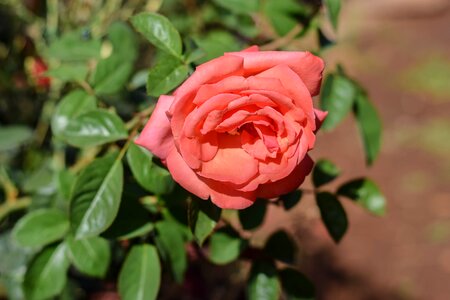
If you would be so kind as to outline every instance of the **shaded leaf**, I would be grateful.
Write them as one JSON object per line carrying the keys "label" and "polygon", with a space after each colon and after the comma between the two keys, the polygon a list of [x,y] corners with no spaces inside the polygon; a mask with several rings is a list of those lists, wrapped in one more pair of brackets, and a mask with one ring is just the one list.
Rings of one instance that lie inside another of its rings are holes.
{"label": "shaded leaf", "polygon": [[226,31],[222,30],[211,30],[206,35],[195,38],[195,41],[205,54],[202,58],[198,59],[198,63],[203,63],[215,58],[221,56],[226,52],[240,51],[240,47],[239,42],[233,35]]}
{"label": "shaded leaf", "polygon": [[147,93],[152,96],[158,97],[162,94],[167,94],[179,85],[187,76],[189,71],[189,67],[177,59],[170,55],[159,55],[155,65],[150,69],[148,73],[147,86]]}
{"label": "shaded leaf", "polygon": [[156,299],[158,294],[161,278],[161,268],[159,258],[156,249],[153,245],[145,244],[133,246],[126,259],[120,272],[118,282],[118,289],[122,300],[149,300]]}
{"label": "shaded leaf", "polygon": [[116,160],[116,155],[111,154],[101,158],[98,158],[85,168],[79,176],[75,184],[74,191],[71,201],[70,208],[70,218],[72,230],[76,238],[87,237],[98,235],[110,226],[117,214],[121,198],[123,185],[123,168],[120,160]]}
{"label": "shaded leaf", "polygon": [[88,73],[88,69],[87,65],[83,64],[63,64],[55,68],[48,70],[45,74],[48,76],[52,78],[58,79],[64,82],[69,81],[81,81],[85,79]]}
{"label": "shaded leaf", "polygon": [[61,211],[54,209],[40,209],[29,213],[21,218],[14,228],[13,233],[14,238],[18,244],[24,247],[41,247],[63,238],[69,228],[69,221],[66,215]]}
{"label": "shaded leaf", "polygon": [[365,178],[353,180],[342,185],[337,191],[338,195],[345,196],[353,200],[360,205],[366,209],[370,212],[376,215],[381,216],[385,214],[386,206],[386,200],[381,192],[377,186],[372,180]]}
{"label": "shaded leaf", "polygon": [[138,43],[135,34],[131,28],[127,24],[123,22],[115,22],[109,27],[108,32],[108,38],[111,42],[113,46],[113,55],[120,57],[125,61],[134,62],[138,55]]}
{"label": "shaded leaf", "polygon": [[171,270],[175,280],[179,283],[183,282],[185,272],[187,267],[187,258],[182,231],[180,231],[179,225],[172,221],[165,220],[156,223],[156,227],[158,234],[156,238],[157,245],[163,259],[169,263]]}
{"label": "shaded leaf", "polygon": [[140,185],[147,190],[155,194],[169,194],[173,189],[175,184],[169,172],[165,169],[153,163],[152,160],[153,156],[150,151],[132,143],[127,152],[127,160],[134,177],[139,184]]}
{"label": "shaded leaf", "polygon": [[348,223],[346,214],[344,208],[338,200],[335,195],[327,192],[316,193],[316,199],[321,215],[323,221],[328,231],[335,242],[339,242],[342,238],[346,231],[348,227]]}
{"label": "shaded leaf", "polygon": [[277,272],[275,266],[273,262],[265,261],[254,261],[250,274],[247,290],[248,300],[278,300],[280,292],[280,285],[277,276]]}
{"label": "shaded leaf", "polygon": [[123,59],[120,55],[112,55],[105,59],[99,61],[96,68],[93,76],[91,82],[96,94],[100,95],[104,95],[113,94],[118,92],[124,87],[128,80],[133,70],[133,62],[127,61]]}
{"label": "shaded leaf", "polygon": [[274,258],[289,264],[291,264],[294,262],[296,247],[294,243],[285,231],[279,230],[271,235],[266,243],[265,247],[265,251]]}
{"label": "shaded leaf", "polygon": [[324,159],[320,159],[322,160],[317,161],[314,167],[312,175],[312,179],[315,187],[319,187],[325,184],[330,182],[340,175],[341,171],[340,170],[334,163],[329,160]]}
{"label": "shaded leaf", "polygon": [[75,239],[70,236],[67,241],[70,259],[76,268],[81,272],[87,275],[100,278],[104,277],[108,268],[110,261],[111,253],[108,241],[100,237],[94,237],[79,239]]}
{"label": "shaded leaf", "polygon": [[301,273],[294,269],[290,268],[286,268],[279,272],[279,277],[281,281],[284,293],[286,294],[288,300],[294,300],[313,299],[315,295],[315,287],[307,277]]}
{"label": "shaded leaf", "polygon": [[296,190],[292,192],[281,196],[280,197],[279,199],[281,200],[285,209],[288,210],[292,208],[296,205],[297,205],[300,200],[301,200],[303,192],[300,190]]}
{"label": "shaded leaf", "polygon": [[0,151],[5,151],[12,150],[30,141],[32,137],[32,130],[26,126],[18,125],[12,125],[8,126],[0,126]]}
{"label": "shaded leaf", "polygon": [[65,33],[62,37],[52,43],[46,52],[46,56],[53,59],[58,59],[66,61],[76,61],[100,58],[101,41],[87,37],[85,33],[81,31],[75,31],[73,32]]}
{"label": "shaded leaf", "polygon": [[26,299],[32,300],[47,299],[58,295],[64,288],[67,278],[67,273],[69,266],[69,261],[67,255],[66,245],[62,243],[57,246],[50,247],[45,249],[35,257],[29,266],[23,283]]}
{"label": "shaded leaf", "polygon": [[194,198],[190,201],[188,210],[189,222],[189,226],[194,237],[199,245],[201,246],[207,237],[211,234],[220,218],[221,214],[221,209],[215,205],[210,201],[206,201],[198,198]]}
{"label": "shaded leaf", "polygon": [[209,244],[209,258],[213,263],[221,265],[230,263],[237,259],[246,247],[247,245],[247,241],[242,239],[231,227],[226,227],[216,232],[211,236]]}
{"label": "shaded leaf", "polygon": [[331,74],[326,77],[322,90],[320,101],[321,109],[329,113],[322,124],[321,129],[328,131],[335,128],[345,117],[350,111],[356,96],[357,90],[353,82],[342,74]]}
{"label": "shaded leaf", "polygon": [[325,0],[324,3],[327,9],[328,15],[329,18],[335,30],[337,29],[338,25],[338,21],[341,5],[341,0]]}
{"label": "shaded leaf", "polygon": [[259,4],[259,0],[244,0],[246,1],[238,0],[213,0],[214,3],[235,13],[243,13],[241,14],[256,12],[258,9]]}
{"label": "shaded leaf", "polygon": [[369,100],[366,93],[363,91],[359,91],[354,104],[354,111],[363,141],[366,157],[366,161],[368,165],[371,165],[379,153],[381,141],[381,122],[379,118],[378,114],[375,108]]}
{"label": "shaded leaf", "polygon": [[238,212],[239,219],[243,229],[248,230],[256,229],[258,227],[263,223],[267,208],[267,200],[258,200],[254,204],[247,208],[239,211]]}
{"label": "shaded leaf", "polygon": [[180,58],[182,53],[182,42],[179,33],[166,17],[159,14],[147,12],[144,12],[131,17],[131,22],[137,31],[139,32],[156,47],[176,57]]}

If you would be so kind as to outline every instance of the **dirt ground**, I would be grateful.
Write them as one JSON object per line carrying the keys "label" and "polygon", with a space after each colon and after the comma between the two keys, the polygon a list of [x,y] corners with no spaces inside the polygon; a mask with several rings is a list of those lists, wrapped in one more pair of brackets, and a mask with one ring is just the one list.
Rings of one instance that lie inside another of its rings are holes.
{"label": "dirt ground", "polygon": [[281,225],[294,227],[304,255],[303,265],[318,287],[318,299],[432,299],[450,299],[450,80],[450,4],[449,0],[419,1],[384,1],[354,0],[345,2],[338,35],[339,44],[325,53],[326,61],[341,61],[349,74],[360,81],[367,89],[382,117],[384,130],[382,152],[372,168],[365,168],[362,147],[355,124],[350,117],[333,133],[321,133],[313,153],[314,158],[329,157],[345,171],[337,183],[330,185],[330,189],[335,188],[338,184],[361,175],[367,175],[376,181],[388,199],[388,212],[386,217],[380,218],[371,216],[349,201],[344,203],[349,216],[350,230],[337,247],[328,237],[319,219],[319,214],[311,197],[305,197],[293,213],[288,214],[291,223]]}

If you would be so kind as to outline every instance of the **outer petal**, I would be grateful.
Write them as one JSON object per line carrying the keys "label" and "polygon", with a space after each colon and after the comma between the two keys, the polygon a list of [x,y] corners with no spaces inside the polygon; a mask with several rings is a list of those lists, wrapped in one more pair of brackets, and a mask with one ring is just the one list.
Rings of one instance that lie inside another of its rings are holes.
{"label": "outer petal", "polygon": [[328,114],[328,112],[327,111],[323,111],[316,109],[314,109],[315,117],[315,132],[317,132],[320,128],[323,122]]}
{"label": "outer petal", "polygon": [[200,180],[193,170],[187,165],[181,156],[175,148],[172,149],[167,158],[167,166],[174,180],[180,184],[184,188],[194,194],[203,199],[208,199],[210,190],[206,184]]}
{"label": "outer petal", "polygon": [[211,197],[211,201],[216,205],[224,209],[244,209],[252,205],[256,199],[255,192],[242,192],[229,187],[225,184],[211,180],[205,179],[205,183],[206,182],[210,188]]}
{"label": "outer petal", "polygon": [[286,177],[278,181],[273,182],[264,184],[259,186],[257,190],[257,195],[258,197],[270,199],[290,192],[295,189],[303,182],[305,178],[311,171],[313,166],[313,162],[309,155],[306,155],[299,165]]}
{"label": "outer petal", "polygon": [[236,52],[226,53],[226,55],[230,55],[242,57],[244,58],[244,67],[246,76],[253,75],[278,65],[284,64],[289,66],[292,70],[298,74],[307,87],[312,96],[317,95],[320,90],[320,86],[322,78],[322,74],[324,67],[324,63],[322,59],[308,52],[271,51],[263,51],[261,52]]}
{"label": "outer petal", "polygon": [[162,95],[159,99],[155,108],[148,122],[135,143],[146,148],[161,159],[165,160],[171,150],[174,146],[173,138],[169,120],[166,114],[172,104],[174,97],[170,96]]}

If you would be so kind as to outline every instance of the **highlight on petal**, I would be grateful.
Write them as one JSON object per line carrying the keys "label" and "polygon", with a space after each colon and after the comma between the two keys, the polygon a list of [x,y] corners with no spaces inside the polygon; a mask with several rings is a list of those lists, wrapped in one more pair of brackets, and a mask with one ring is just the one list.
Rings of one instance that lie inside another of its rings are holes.
{"label": "highlight on petal", "polygon": [[171,150],[174,146],[170,123],[166,114],[173,102],[174,97],[172,96],[161,95],[148,122],[139,136],[136,140],[135,143],[146,148],[161,159],[165,160]]}

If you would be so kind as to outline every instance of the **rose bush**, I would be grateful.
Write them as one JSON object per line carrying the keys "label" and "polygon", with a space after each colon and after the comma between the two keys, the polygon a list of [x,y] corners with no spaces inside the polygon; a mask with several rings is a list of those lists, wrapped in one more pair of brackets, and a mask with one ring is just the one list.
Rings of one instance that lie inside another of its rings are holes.
{"label": "rose bush", "polygon": [[307,152],[313,148],[315,141],[315,134],[327,113],[314,108],[312,97],[319,93],[324,65],[322,59],[308,52],[262,51],[254,46],[245,51],[229,53],[199,66],[193,74],[170,96],[161,96],[150,119],[136,142],[160,158],[167,166],[175,181],[189,191],[203,199],[209,199],[221,208],[242,209],[252,205],[256,198],[273,198],[289,192],[298,187],[311,170],[313,163]]}

